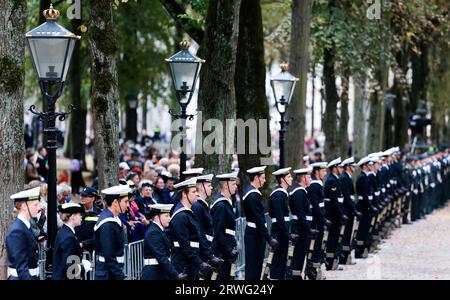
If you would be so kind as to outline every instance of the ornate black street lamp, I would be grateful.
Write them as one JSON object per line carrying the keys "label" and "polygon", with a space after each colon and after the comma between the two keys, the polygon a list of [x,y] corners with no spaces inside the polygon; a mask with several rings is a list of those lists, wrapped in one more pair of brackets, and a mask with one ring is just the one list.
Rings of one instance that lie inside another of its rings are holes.
{"label": "ornate black street lamp", "polygon": [[184,131],[186,119],[193,120],[194,115],[187,115],[186,111],[187,107],[190,102],[195,90],[198,76],[202,65],[205,61],[189,52],[188,48],[190,45],[188,41],[182,41],[180,44],[182,50],[173,55],[166,60],[169,64],[170,71],[174,88],[175,88],[177,100],[181,108],[181,114],[175,113],[171,110],[168,111],[174,119],[181,119],[182,121],[179,129],[181,133],[180,145],[181,149],[180,158],[180,179],[184,180],[183,170],[184,172],[186,169],[186,155],[183,150],[184,144]]}
{"label": "ornate black street lamp", "polygon": [[291,100],[295,86],[298,79],[291,74],[287,71],[288,67],[287,63],[280,64],[281,72],[270,79],[270,81],[272,88],[276,104],[276,107],[281,116],[280,125],[279,145],[280,153],[280,168],[284,167],[285,161],[285,156],[284,149],[286,126],[288,122],[285,115],[287,107]]}
{"label": "ornate black street lamp", "polygon": [[69,112],[55,112],[55,104],[57,100],[61,95],[69,68],[71,59],[76,41],[80,38],[57,23],[56,19],[60,16],[60,12],[50,5],[50,8],[44,11],[43,14],[47,21],[26,34],[27,41],[39,82],[40,89],[43,96],[48,102],[47,112],[37,112],[35,105],[31,105],[30,110],[33,114],[38,115],[40,120],[47,120],[48,124],[44,131],[48,137],[46,148],[48,152],[49,171],[48,176],[48,186],[47,233],[48,237],[47,244],[46,268],[47,276],[51,274],[52,269],[53,245],[57,230],[56,216],[57,212],[56,187],[56,151],[57,147],[56,140],[56,135],[58,130],[55,126],[55,120],[57,117],[60,121],[64,121],[68,114],[74,111],[74,107],[69,104]]}

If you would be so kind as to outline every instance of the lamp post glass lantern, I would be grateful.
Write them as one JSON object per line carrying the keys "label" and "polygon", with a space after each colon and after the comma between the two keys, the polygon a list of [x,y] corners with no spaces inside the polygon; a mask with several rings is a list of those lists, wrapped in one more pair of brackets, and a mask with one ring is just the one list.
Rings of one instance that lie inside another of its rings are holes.
{"label": "lamp post glass lantern", "polygon": [[51,4],[49,9],[44,10],[43,14],[47,21],[26,34],[26,39],[32,58],[33,63],[38,79],[41,92],[48,102],[47,112],[37,112],[35,104],[30,106],[30,110],[33,114],[38,115],[40,120],[48,120],[47,126],[44,130],[48,137],[46,148],[47,147],[49,168],[48,179],[48,202],[47,225],[46,274],[50,277],[52,269],[53,245],[57,230],[56,213],[57,215],[56,198],[56,135],[58,130],[55,126],[55,121],[57,117],[62,122],[74,109],[73,105],[69,105],[69,112],[56,112],[55,107],[56,101],[61,95],[66,77],[70,66],[70,62],[74,49],[75,44],[80,38],[57,23],[56,21],[60,14]]}
{"label": "lamp post glass lantern", "polygon": [[280,168],[284,167],[285,162],[284,151],[285,135],[287,122],[285,116],[286,110],[291,100],[296,83],[298,79],[288,72],[288,64],[284,63],[280,64],[281,72],[275,76],[271,77],[270,82],[273,92],[276,106],[277,110],[280,114],[280,134],[279,138],[280,160]]}
{"label": "lamp post glass lantern", "polygon": [[193,54],[188,50],[190,45],[189,42],[184,40],[180,44],[182,50],[164,60],[168,63],[173,85],[176,92],[177,100],[181,108],[181,113],[179,114],[173,113],[170,109],[169,112],[174,119],[181,119],[181,124],[179,128],[182,136],[180,140],[180,147],[181,151],[180,156],[180,179],[184,180],[183,172],[186,170],[186,155],[183,149],[184,145],[184,131],[186,119],[193,120],[194,115],[187,115],[186,113],[187,107],[191,100],[195,90],[198,77],[201,67],[205,60],[198,57]]}

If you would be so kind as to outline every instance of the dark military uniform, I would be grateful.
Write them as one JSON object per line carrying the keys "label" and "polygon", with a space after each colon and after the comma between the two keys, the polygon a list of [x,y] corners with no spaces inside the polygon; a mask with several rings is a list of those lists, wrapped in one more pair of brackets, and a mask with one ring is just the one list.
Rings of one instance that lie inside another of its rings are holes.
{"label": "dark military uniform", "polygon": [[6,235],[6,248],[8,256],[8,280],[38,280],[39,271],[38,264],[39,257],[38,248],[38,244],[30,228],[30,223],[18,216],[10,226]]}
{"label": "dark military uniform", "polygon": [[213,249],[215,256],[220,257],[224,260],[224,262],[219,270],[217,278],[219,280],[230,280],[231,265],[233,259],[231,253],[237,246],[235,235],[235,218],[232,203],[230,199],[226,198],[223,195],[219,194],[214,197],[215,200],[211,206],[211,214],[213,222],[214,230]]}
{"label": "dark military uniform", "polygon": [[341,248],[342,250],[341,255],[339,259],[339,264],[346,264],[351,251],[351,238],[352,236],[354,219],[357,213],[354,200],[355,198],[355,191],[351,175],[347,172],[343,172],[339,178],[342,194],[344,201],[342,209],[344,213],[349,217],[345,224],[345,229],[344,234],[342,240],[342,244]]}
{"label": "dark military uniform", "polygon": [[324,199],[323,184],[321,180],[317,180],[315,176],[311,175],[312,180],[310,185],[307,189],[309,197],[310,202],[312,206],[313,218],[312,224],[313,228],[318,231],[315,240],[314,248],[311,259],[307,266],[307,274],[309,278],[315,277],[315,274],[311,274],[312,276],[309,275],[309,273],[314,272],[313,269],[320,269],[321,261],[323,257],[322,244],[324,235],[325,227],[325,204]]}
{"label": "dark military uniform", "polygon": [[92,255],[94,248],[94,228],[96,224],[100,217],[101,211],[95,204],[91,210],[83,214],[82,219],[81,225],[75,228],[75,232],[76,236],[80,243],[83,243],[83,250],[89,251]]}
{"label": "dark military uniform", "polygon": [[[85,271],[83,265],[81,264],[82,258],[82,251],[79,244],[79,241],[76,236],[74,229],[70,228],[68,225],[64,224],[58,232],[55,241],[54,251],[53,258],[53,267],[52,280],[57,280],[80,279]],[[77,262],[78,266],[74,269],[73,273],[67,269]],[[78,273],[75,278],[70,278],[71,275],[75,275],[75,273]],[[75,257],[78,257],[78,263]]]}
{"label": "dark military uniform", "polygon": [[289,202],[289,206],[292,214],[291,229],[291,233],[298,234],[299,236],[295,245],[292,262],[292,271],[293,279],[300,279],[303,268],[306,255],[308,249],[309,237],[309,233],[313,219],[311,207],[308,197],[307,189],[297,184],[294,184],[290,193]]}
{"label": "dark military uniform", "polygon": [[334,174],[330,174],[326,179],[324,189],[326,216],[332,223],[329,228],[329,232],[328,239],[326,247],[326,266],[327,270],[333,269],[334,260],[337,264],[337,255],[338,241],[342,222],[347,219],[342,209],[344,199],[342,195],[340,184],[338,176]]}
{"label": "dark military uniform", "polygon": [[261,276],[263,260],[264,260],[265,242],[271,239],[266,226],[266,222],[264,212],[264,208],[263,199],[260,191],[251,185],[250,185],[245,189],[243,198],[244,206],[244,210],[247,223],[244,240],[245,240],[245,280],[259,280]]}
{"label": "dark military uniform", "polygon": [[169,280],[177,278],[178,273],[175,269],[170,260],[170,250],[171,246],[170,241],[166,235],[163,228],[158,223],[151,223],[145,235],[144,242],[144,264],[141,280]]}
{"label": "dark military uniform", "polygon": [[271,234],[280,244],[274,252],[272,262],[270,268],[270,279],[274,279],[281,280],[285,279],[289,240],[289,220],[290,222],[289,213],[289,195],[287,191],[280,186],[276,186],[269,197],[269,213],[272,223],[271,230]]}
{"label": "dark military uniform", "polygon": [[212,249],[213,233],[213,223],[208,203],[200,197],[198,197],[196,202],[192,205],[191,209],[194,213],[197,219],[199,227],[200,233],[200,246],[201,244],[200,251],[202,260],[206,260],[213,255]]}
{"label": "dark military uniform", "polygon": [[101,214],[99,219],[94,228],[96,258],[95,273],[95,280],[123,280],[124,278],[123,268],[124,260],[124,237],[122,223],[119,218],[114,216],[112,212],[107,207]]}
{"label": "dark military uniform", "polygon": [[362,170],[356,182],[356,192],[358,196],[358,201],[356,205],[357,211],[361,212],[362,216],[359,225],[356,237],[356,241],[355,258],[362,258],[367,245],[368,236],[370,227],[371,220],[373,215],[373,206],[369,197],[369,185],[368,178],[367,174]]}
{"label": "dark military uniform", "polygon": [[187,208],[180,202],[178,203],[173,211],[172,217],[169,228],[170,232],[170,239],[173,245],[172,258],[172,262],[178,272],[186,273],[188,276],[188,280],[193,280],[198,279],[198,271],[202,261],[200,257],[200,231],[198,221],[192,210]]}

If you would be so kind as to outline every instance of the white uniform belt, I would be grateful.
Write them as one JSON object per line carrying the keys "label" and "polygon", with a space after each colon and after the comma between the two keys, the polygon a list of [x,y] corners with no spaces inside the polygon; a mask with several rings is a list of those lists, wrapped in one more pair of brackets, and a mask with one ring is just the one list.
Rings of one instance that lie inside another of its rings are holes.
{"label": "white uniform belt", "polygon": [[395,183],[394,180],[389,180],[390,184],[394,184]]}
{"label": "white uniform belt", "polygon": [[[117,262],[123,264],[124,262],[124,256],[119,256],[121,257],[116,257]],[[105,257],[99,255],[98,257],[98,261],[103,262],[105,262]]]}
{"label": "white uniform belt", "polygon": [[158,261],[156,261],[158,260],[154,258],[150,258],[148,259],[144,259],[144,264],[145,266],[154,265],[159,265]]}
{"label": "white uniform belt", "polygon": [[363,200],[364,197],[362,196],[358,196],[359,201],[360,200]]}
{"label": "white uniform belt", "polygon": [[[247,222],[247,226],[251,227],[252,228],[256,228],[256,224],[252,222]],[[265,225],[266,226],[267,226],[266,222]]]}
{"label": "white uniform belt", "polygon": [[[309,215],[307,215],[306,217],[305,215],[306,221],[312,221],[313,219],[313,217]],[[293,220],[298,220],[298,216],[294,215],[292,217]]]}
{"label": "white uniform belt", "polygon": [[235,231],[230,229],[225,229],[225,233],[230,235],[235,236]]}
{"label": "white uniform belt", "polygon": [[324,201],[330,201],[332,199],[328,198],[324,198]]}
{"label": "white uniform belt", "polygon": [[210,242],[214,241],[213,240],[213,236],[209,235],[206,234],[206,239]]}
{"label": "white uniform belt", "polygon": [[377,196],[380,196],[380,191],[378,191],[374,193],[376,197]]}
{"label": "white uniform belt", "polygon": [[371,195],[369,196],[368,197],[369,200],[373,200],[373,196]]}
{"label": "white uniform belt", "polygon": [[343,203],[344,202],[344,198],[342,197],[338,197],[338,201],[339,203]]}
{"label": "white uniform belt", "polygon": [[[199,242],[190,241],[190,247],[195,248],[199,248]],[[174,247],[180,247],[180,246],[178,241],[174,241]]]}
{"label": "white uniform belt", "polygon": [[320,204],[319,202],[319,207],[324,207],[325,205],[324,201],[323,203],[322,201]]}
{"label": "white uniform belt", "polygon": [[353,201],[355,198],[355,197],[356,196],[352,195],[350,196]]}
{"label": "white uniform belt", "polygon": [[390,184],[389,183],[386,185],[388,189],[389,187],[390,189]]}
{"label": "white uniform belt", "polygon": [[381,189],[384,194],[386,191],[386,190],[387,189],[383,188]]}
{"label": "white uniform belt", "polygon": [[[8,267],[7,272],[8,277],[11,276],[15,277],[19,277],[16,269],[14,268]],[[29,269],[28,270],[31,276],[39,276],[39,267],[35,267],[37,268]]]}
{"label": "white uniform belt", "polygon": [[[275,218],[271,218],[272,223],[276,223],[277,221],[277,219]],[[290,218],[285,216],[284,219],[284,221],[288,221],[286,222],[290,221]]]}

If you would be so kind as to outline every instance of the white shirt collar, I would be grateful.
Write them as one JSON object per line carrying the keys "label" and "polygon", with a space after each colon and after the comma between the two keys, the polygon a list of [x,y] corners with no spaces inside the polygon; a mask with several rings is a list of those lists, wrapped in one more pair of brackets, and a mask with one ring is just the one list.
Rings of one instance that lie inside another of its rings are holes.
{"label": "white shirt collar", "polygon": [[19,214],[17,217],[17,218],[23,222],[25,224],[28,229],[30,229],[31,225],[29,221],[27,220],[26,219],[26,218]]}
{"label": "white shirt collar", "polygon": [[72,228],[69,224],[65,223],[64,225],[71,229],[71,230],[75,235],[75,231],[74,228]]}
{"label": "white shirt collar", "polygon": [[152,222],[159,227],[163,232],[164,230],[164,229],[159,223],[155,222]]}

